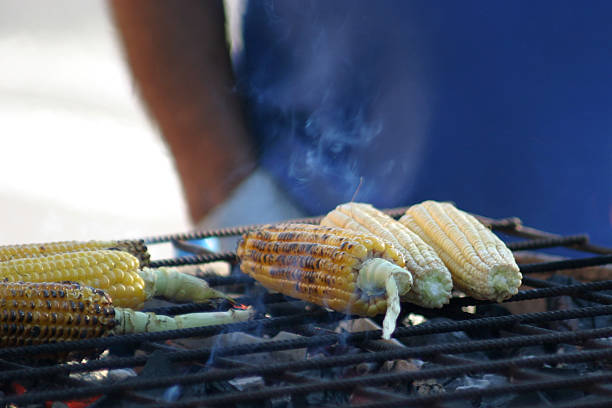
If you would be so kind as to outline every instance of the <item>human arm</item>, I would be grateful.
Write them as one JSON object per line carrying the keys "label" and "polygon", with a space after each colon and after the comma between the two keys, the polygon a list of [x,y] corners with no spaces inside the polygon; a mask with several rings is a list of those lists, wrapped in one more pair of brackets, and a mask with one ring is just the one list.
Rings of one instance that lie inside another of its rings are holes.
{"label": "human arm", "polygon": [[226,200],[231,193],[256,167],[254,147],[248,133],[239,98],[235,92],[230,60],[225,34],[223,5],[221,0],[172,2],[159,0],[111,0],[112,12],[121,37],[127,59],[145,105],[159,127],[174,157],[191,217],[195,223]]}

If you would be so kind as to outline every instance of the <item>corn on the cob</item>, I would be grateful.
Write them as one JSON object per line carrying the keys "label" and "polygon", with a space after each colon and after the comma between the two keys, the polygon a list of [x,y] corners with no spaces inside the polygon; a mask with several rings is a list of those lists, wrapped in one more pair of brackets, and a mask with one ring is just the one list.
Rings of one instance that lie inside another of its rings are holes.
{"label": "corn on the cob", "polygon": [[369,316],[385,313],[382,336],[388,339],[395,328],[395,321],[400,311],[399,295],[407,294],[412,285],[412,277],[404,267],[404,257],[389,243],[371,234],[330,227],[301,224],[289,224],[276,226],[267,226],[243,235],[238,247],[238,255],[241,261],[241,270],[254,278],[267,288],[341,312]]}
{"label": "corn on the cob", "polygon": [[113,307],[111,299],[104,291],[73,283],[42,283],[1,281],[0,286],[0,347],[47,343],[131,333],[160,331],[244,321],[250,319],[253,315],[252,309],[210,313],[193,313],[171,317]]}
{"label": "corn on the cob", "polygon": [[475,298],[501,301],[517,293],[522,280],[522,276],[511,252],[501,240],[474,217],[456,208],[452,204],[426,201],[409,208],[406,213],[399,221],[418,235],[435,249],[449,269],[456,287]]}
{"label": "corn on the cob", "polygon": [[144,241],[140,240],[100,241],[91,240],[89,241],[62,241],[46,243],[37,243],[0,246],[0,261],[5,261],[14,259],[46,256],[54,254],[69,252],[76,252],[109,249],[118,249],[129,253],[138,258],[141,266],[148,266],[150,259],[150,255]]}
{"label": "corn on the cob", "polygon": [[402,298],[423,307],[438,308],[449,302],[452,288],[452,281],[450,273],[435,251],[419,237],[399,222],[368,204],[352,202],[340,205],[322,219],[321,225],[344,228],[356,231],[369,232],[392,243],[403,254],[406,264],[406,269],[413,275],[413,288]]}
{"label": "corn on the cob", "polygon": [[141,308],[144,302],[154,296],[162,296],[175,300],[205,301],[211,298],[229,298],[225,295],[209,287],[206,281],[170,268],[151,269],[147,268],[140,270],[138,259],[129,253],[117,250],[92,250],[81,252],[69,252],[31,258],[21,258],[0,262],[0,279],[6,278],[10,281],[45,282],[59,282],[70,281],[104,290],[109,293],[114,300],[116,306],[135,308]]}

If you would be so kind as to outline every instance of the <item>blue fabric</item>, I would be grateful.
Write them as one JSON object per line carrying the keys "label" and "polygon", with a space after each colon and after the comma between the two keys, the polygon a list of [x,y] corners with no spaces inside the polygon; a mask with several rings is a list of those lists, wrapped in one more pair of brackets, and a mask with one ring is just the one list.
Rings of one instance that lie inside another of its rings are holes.
{"label": "blue fabric", "polygon": [[492,217],[520,216],[526,224],[559,233],[590,232],[593,241],[612,245],[612,1],[436,1],[250,1],[248,6],[244,22],[244,50],[236,65],[239,89],[246,97],[252,127],[260,148],[260,162],[307,211],[317,215],[353,198],[361,179],[362,183],[354,199],[383,207],[401,206],[428,199],[452,200],[461,208]]}

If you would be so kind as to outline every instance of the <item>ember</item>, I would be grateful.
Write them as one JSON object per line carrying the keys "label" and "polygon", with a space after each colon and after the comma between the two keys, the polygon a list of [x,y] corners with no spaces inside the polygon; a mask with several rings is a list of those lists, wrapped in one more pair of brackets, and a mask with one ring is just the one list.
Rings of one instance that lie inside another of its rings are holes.
{"label": "ember", "polygon": [[[397,328],[391,340],[381,340],[382,317],[367,318],[350,316],[267,291],[235,268],[230,276],[201,275],[210,285],[236,299],[236,305],[226,301],[217,304],[148,302],[148,311],[171,315],[199,312],[254,309],[253,320],[219,325],[0,349],[2,404],[45,406],[61,400],[67,406],[139,406],[190,407],[201,406],[280,407],[335,406],[385,407],[402,406],[503,407],[528,406],[611,406],[612,402],[612,271],[612,249],[593,246],[585,236],[561,237],[523,226],[518,219],[493,220],[480,218],[503,236],[515,236],[529,239],[509,244],[524,273],[522,289],[504,303],[455,296],[442,309],[429,309],[403,302]],[[236,263],[235,253],[196,253],[192,256],[151,261],[151,267],[196,265],[221,260]],[[238,235],[254,227],[250,226],[146,239],[147,244]],[[32,362],[36,357],[78,351],[106,351],[101,358],[71,363]],[[563,259],[539,252],[559,245],[598,255]],[[585,281],[585,269],[598,280]],[[394,216],[402,215],[403,209],[388,212]],[[21,394],[14,384],[24,384]],[[32,357],[24,366],[24,356]],[[300,221],[317,222],[318,218]]]}

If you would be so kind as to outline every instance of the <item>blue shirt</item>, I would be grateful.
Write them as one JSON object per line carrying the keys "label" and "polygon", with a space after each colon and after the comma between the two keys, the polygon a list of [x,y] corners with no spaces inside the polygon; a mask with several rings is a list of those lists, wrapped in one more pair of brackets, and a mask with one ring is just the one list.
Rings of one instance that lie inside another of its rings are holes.
{"label": "blue shirt", "polygon": [[258,142],[261,165],[272,173],[289,194],[310,213],[319,214],[353,198],[382,207],[402,206],[429,199],[454,201],[459,208],[492,217],[518,216],[531,226],[563,234],[588,232],[595,243],[612,245],[612,1],[536,1],[307,1],[249,1],[244,22],[244,51],[236,63],[238,87],[245,97],[253,131]]}

